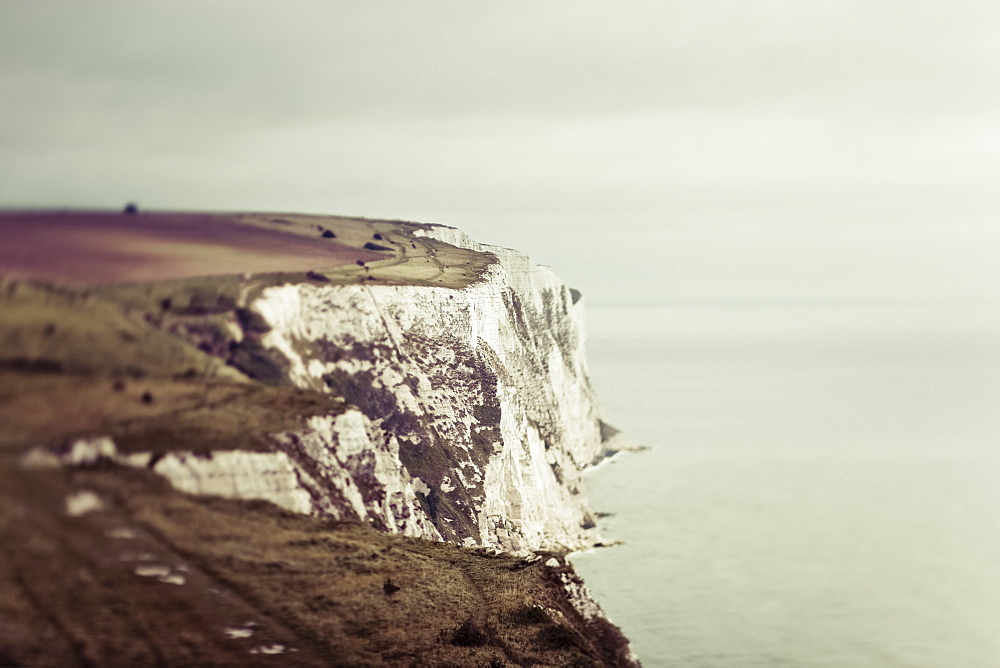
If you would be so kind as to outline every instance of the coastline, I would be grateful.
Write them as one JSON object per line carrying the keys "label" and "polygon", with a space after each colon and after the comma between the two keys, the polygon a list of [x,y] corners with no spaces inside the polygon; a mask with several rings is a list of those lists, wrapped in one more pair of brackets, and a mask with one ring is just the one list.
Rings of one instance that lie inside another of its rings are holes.
{"label": "coastline", "polygon": [[[121,562],[123,543],[90,542],[86,535],[151,535],[150,553],[178,553],[174,565],[138,566],[114,575],[92,573],[98,582],[116,583],[149,573],[170,592],[169,601],[199,610],[206,606],[185,583],[209,577],[237,595],[260,601],[256,616],[272,616],[272,627],[294,638],[299,659],[325,652],[352,634],[342,629],[327,639],[320,627],[351,617],[333,608],[295,612],[311,598],[264,592],[254,582],[270,569],[308,592],[303,560],[335,545],[346,546],[325,576],[394,606],[409,596],[435,601],[447,566],[464,554],[466,579],[493,572],[500,592],[520,592],[474,612],[455,630],[446,617],[423,616],[445,634],[430,641],[413,627],[387,648],[373,619],[371,637],[351,641],[352,650],[390,663],[405,656],[458,656],[555,663],[584,659],[604,665],[634,665],[627,642],[602,613],[561,553],[599,542],[584,498],[572,491],[581,475],[569,462],[590,459],[606,445],[582,362],[582,340],[574,333],[583,304],[547,270],[534,270],[525,256],[503,250],[504,266],[484,246],[465,249],[409,232],[436,228],[380,221],[267,215],[264,220],[240,214],[272,229],[293,226],[323,240],[326,231],[358,250],[369,244],[388,248],[377,262],[334,263],[299,273],[180,278],[156,282],[57,284],[18,275],[0,280],[6,318],[0,330],[3,342],[0,446],[9,507],[23,509],[5,520],[5,544],[21,546],[27,516],[54,542],[72,537],[93,563]],[[469,313],[453,304],[460,295],[476,310],[467,376],[438,376],[439,391],[488,393],[464,395],[487,407],[495,379],[546,359],[556,375],[542,379],[560,392],[577,392],[579,404],[558,404],[540,387],[532,404],[509,403],[445,417],[470,433],[497,439],[487,450],[479,440],[447,451],[447,459],[426,448],[414,459],[413,444],[444,428],[440,406],[468,403],[465,399],[428,402],[424,374],[445,369],[436,357],[468,345],[457,340],[439,352],[407,351],[389,319],[398,317],[411,334],[419,321]],[[68,602],[42,582],[60,580],[30,565],[45,556],[19,547],[4,557],[24,586],[26,620],[41,612],[62,618]],[[271,543],[217,537],[200,547],[191,530],[215,537],[208,526],[221,516],[252,518],[247,526],[278,521],[319,537]],[[104,655],[123,639],[90,639],[85,620],[63,619],[62,646],[82,663]],[[393,550],[412,551],[425,538],[453,543],[460,552],[435,552],[436,571],[413,579]],[[560,339],[520,339],[517,318],[559,318]],[[55,656],[29,640],[32,621],[19,641],[0,638],[1,656]],[[535,443],[509,439],[521,428],[498,422],[501,414],[538,425]],[[397,408],[385,413],[386,394],[364,390],[394,377]],[[522,448],[534,458],[511,485],[507,471]],[[96,606],[109,595],[99,587],[86,607],[95,618],[112,613]],[[350,534],[359,523],[379,529],[389,542]],[[352,319],[316,318],[317,332],[298,314],[349,313]],[[521,505],[535,493],[562,503]],[[183,506],[189,525],[177,525],[169,518]],[[13,482],[25,474],[37,483],[36,492]],[[169,652],[158,640],[138,652]],[[579,443],[587,448],[563,453],[564,443]],[[430,359],[426,367],[414,367],[406,358]],[[318,306],[288,307],[318,296]],[[265,549],[273,556],[263,561],[249,553]],[[34,614],[29,600],[49,601]],[[368,565],[347,555],[370,553]],[[334,373],[348,361],[351,375]],[[409,410],[419,421],[399,421]]]}

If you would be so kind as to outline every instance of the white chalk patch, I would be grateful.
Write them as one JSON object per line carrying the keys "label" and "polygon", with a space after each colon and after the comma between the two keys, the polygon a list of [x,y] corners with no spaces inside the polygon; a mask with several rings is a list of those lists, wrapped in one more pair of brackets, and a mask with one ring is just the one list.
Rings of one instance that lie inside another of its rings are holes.
{"label": "white chalk patch", "polygon": [[127,528],[118,528],[107,531],[106,535],[108,537],[118,539],[124,539],[129,540],[137,537],[137,533],[133,529]]}
{"label": "white chalk patch", "polygon": [[255,631],[251,628],[226,628],[224,632],[229,639],[239,639],[248,638],[252,636]]}
{"label": "white chalk patch", "polygon": [[230,335],[231,339],[235,340],[237,343],[242,341],[244,334],[243,330],[237,323],[229,321],[225,323],[226,329]]}
{"label": "white chalk patch", "polygon": [[90,438],[79,438],[70,443],[66,453],[60,459],[63,464],[71,466],[79,466],[92,465],[103,459],[113,459],[118,452],[113,440],[107,436],[98,436]]}
{"label": "white chalk patch", "polygon": [[170,567],[159,565],[139,565],[134,568],[135,574],[144,577],[155,577],[162,578],[170,575],[171,571]]}
{"label": "white chalk patch", "polygon": [[136,566],[134,570],[135,574],[144,577],[156,577],[159,581],[167,584],[182,585],[186,584],[186,579],[184,575],[178,573],[174,573],[170,567],[161,565],[149,564]]}
{"label": "white chalk patch", "polygon": [[152,458],[152,453],[148,452],[140,452],[138,453],[120,454],[115,457],[115,461],[120,464],[137,468],[146,468],[149,464]]}
{"label": "white chalk patch", "polygon": [[431,488],[418,477],[414,477],[412,481],[413,488],[415,493],[420,494],[426,496],[431,492]]}
{"label": "white chalk patch", "polygon": [[81,491],[70,495],[66,499],[66,511],[69,516],[76,517],[93,511],[97,511],[104,508],[104,504],[98,495],[91,491]]}
{"label": "white chalk patch", "polygon": [[552,568],[556,568],[560,566],[560,562],[554,557],[552,557],[545,562],[545,566]]}
{"label": "white chalk patch", "polygon": [[26,453],[20,460],[21,465],[26,468],[52,468],[60,466],[83,466],[92,465],[102,460],[109,459],[114,459],[117,453],[116,447],[112,439],[106,436],[99,436],[91,438],[79,438],[69,443],[59,452],[43,448],[35,448]]}
{"label": "white chalk patch", "polygon": [[284,645],[276,643],[271,645],[258,647],[250,650],[250,654],[258,654],[273,655],[284,654],[289,649]]}
{"label": "white chalk patch", "polygon": [[41,448],[34,448],[21,457],[20,463],[22,467],[30,469],[36,469],[57,468],[62,465],[60,458],[54,454]]}

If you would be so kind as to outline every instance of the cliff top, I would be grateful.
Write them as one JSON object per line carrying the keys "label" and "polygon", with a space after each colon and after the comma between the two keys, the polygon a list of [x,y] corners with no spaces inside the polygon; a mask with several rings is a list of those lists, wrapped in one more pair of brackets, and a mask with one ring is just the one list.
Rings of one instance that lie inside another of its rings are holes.
{"label": "cliff top", "polygon": [[0,211],[0,276],[89,285],[104,285],[213,276],[271,275],[276,280],[311,280],[341,284],[376,282],[461,288],[477,280],[495,259],[491,254],[460,248],[415,233],[435,226],[419,223],[317,215],[250,213],[113,212],[103,211],[38,210],[34,211]]}
{"label": "cliff top", "polygon": [[[159,443],[188,442],[196,449],[269,449],[262,434],[286,430],[293,417],[336,413],[343,408],[333,396],[289,388],[262,388],[249,380],[275,385],[280,371],[270,365],[258,345],[261,325],[239,305],[272,284],[310,282],[332,285],[417,285],[459,289],[476,281],[497,258],[490,254],[461,248],[415,233],[433,228],[427,224],[332,216],[253,213],[213,214],[205,213],[36,210],[0,212],[0,407],[0,449],[54,441],[104,430],[128,451],[134,442],[157,451]],[[234,320],[245,332],[239,346],[218,350]]]}

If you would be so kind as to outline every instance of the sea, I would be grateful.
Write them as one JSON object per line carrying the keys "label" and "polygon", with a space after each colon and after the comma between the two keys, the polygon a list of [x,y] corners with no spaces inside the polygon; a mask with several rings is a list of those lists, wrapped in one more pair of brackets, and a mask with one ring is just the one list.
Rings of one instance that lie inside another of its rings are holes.
{"label": "sea", "polygon": [[588,492],[604,536],[622,544],[575,554],[571,559],[610,618],[623,629],[644,666],[743,667],[765,666],[970,668],[1000,666],[1000,306],[988,303],[848,302],[819,303],[684,303],[643,306],[589,306],[589,369],[609,421],[649,450],[617,457],[587,476]]}

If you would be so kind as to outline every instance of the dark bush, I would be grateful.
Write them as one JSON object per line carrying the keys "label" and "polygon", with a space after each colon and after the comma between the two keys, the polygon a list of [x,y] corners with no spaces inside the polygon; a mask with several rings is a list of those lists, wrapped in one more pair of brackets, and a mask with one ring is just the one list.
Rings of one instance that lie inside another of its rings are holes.
{"label": "dark bush", "polygon": [[558,650],[565,650],[579,647],[579,641],[576,634],[569,629],[562,626],[553,625],[540,628],[537,638],[540,644],[546,648]]}
{"label": "dark bush", "polygon": [[285,372],[280,364],[263,346],[259,341],[248,338],[237,344],[231,352],[227,363],[243,372],[251,378],[267,385],[278,385],[285,381]]}
{"label": "dark bush", "polygon": [[488,639],[486,635],[474,620],[470,619],[465,622],[454,632],[451,642],[452,645],[468,647],[479,647],[487,644]]}
{"label": "dark bush", "polygon": [[384,592],[387,596],[391,596],[397,592],[401,589],[399,586],[394,584],[391,580],[387,578],[384,583],[383,588]]}
{"label": "dark bush", "polygon": [[326,276],[317,272],[313,271],[309,271],[306,275],[307,279],[320,282],[329,282],[330,279]]}
{"label": "dark bush", "polygon": [[138,207],[134,202],[130,202],[126,204],[123,210],[123,214],[128,215],[136,215],[138,212]]}
{"label": "dark bush", "polygon": [[525,605],[511,612],[508,618],[511,623],[518,625],[533,625],[546,623],[550,621],[549,616],[543,608],[539,606],[529,606]]}
{"label": "dark bush", "polygon": [[321,236],[324,238],[335,238],[335,233],[330,230],[324,230]]}
{"label": "dark bush", "polygon": [[252,310],[240,307],[234,310],[239,324],[244,331],[263,334],[268,332],[272,329],[264,317],[260,314]]}

